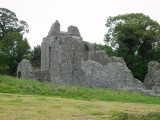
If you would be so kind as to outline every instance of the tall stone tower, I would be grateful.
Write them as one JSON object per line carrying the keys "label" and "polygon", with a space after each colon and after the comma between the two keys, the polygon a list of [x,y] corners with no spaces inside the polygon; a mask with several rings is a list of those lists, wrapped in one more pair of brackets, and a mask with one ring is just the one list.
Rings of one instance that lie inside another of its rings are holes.
{"label": "tall stone tower", "polygon": [[69,85],[76,85],[81,83],[77,83],[81,81],[82,81],[84,74],[81,68],[81,62],[84,58],[85,56],[83,55],[84,51],[84,43],[77,27],[73,26],[69,26],[68,28],[68,32],[64,32],[60,31],[60,25],[58,21],[55,21],[52,26],[49,32],[47,37],[43,38],[43,41],[41,47],[41,70],[49,70],[50,74],[50,81],[55,84],[59,84],[64,85],[68,84]]}

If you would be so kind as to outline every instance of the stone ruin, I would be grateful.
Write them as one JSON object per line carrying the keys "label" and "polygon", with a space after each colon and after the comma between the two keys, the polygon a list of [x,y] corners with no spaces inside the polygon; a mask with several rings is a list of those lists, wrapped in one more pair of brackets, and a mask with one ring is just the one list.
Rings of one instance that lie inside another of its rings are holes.
{"label": "stone ruin", "polygon": [[156,61],[152,61],[148,63],[148,73],[145,78],[144,83],[144,84],[146,87],[146,89],[159,90],[160,90],[160,63],[159,63]]}
{"label": "stone ruin", "polygon": [[[67,32],[60,31],[60,23],[57,21],[53,23],[47,37],[44,37],[41,46],[41,70],[33,71],[31,66],[28,60],[22,60],[18,67],[17,72],[17,77],[27,79],[35,79],[41,81],[48,82],[52,84],[63,85],[71,85],[84,87],[99,88],[104,88],[118,90],[133,90],[140,91],[145,90],[145,87],[152,89],[154,84],[150,83],[150,79],[154,79],[152,76],[152,71],[155,70],[155,71],[160,69],[154,65],[150,64],[151,67],[143,86],[143,83],[133,77],[131,71],[127,68],[126,64],[122,58],[118,57],[108,57],[104,51],[96,51],[91,43],[84,41],[83,40],[77,27],[73,26],[69,26]],[[160,72],[154,74],[155,77],[158,77],[154,80],[151,82],[160,81]],[[159,82],[156,85],[160,86]]]}
{"label": "stone ruin", "polygon": [[17,73],[17,77],[19,78],[28,79],[28,77],[29,77],[32,70],[32,67],[29,60],[23,59],[19,64],[17,70],[18,70]]}

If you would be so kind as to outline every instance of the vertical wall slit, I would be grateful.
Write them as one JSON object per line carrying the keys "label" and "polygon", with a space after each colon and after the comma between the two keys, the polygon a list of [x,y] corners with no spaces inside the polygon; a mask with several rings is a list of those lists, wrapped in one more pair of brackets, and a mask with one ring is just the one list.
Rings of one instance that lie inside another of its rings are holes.
{"label": "vertical wall slit", "polygon": [[49,46],[49,71],[51,68],[51,46]]}

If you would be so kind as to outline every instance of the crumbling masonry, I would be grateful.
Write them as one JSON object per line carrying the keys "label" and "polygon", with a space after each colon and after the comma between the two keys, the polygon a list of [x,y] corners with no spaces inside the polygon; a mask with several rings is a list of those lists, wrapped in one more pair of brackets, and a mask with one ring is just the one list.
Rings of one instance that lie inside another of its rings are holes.
{"label": "crumbling masonry", "polygon": [[57,20],[52,26],[49,32],[47,37],[43,38],[43,41],[41,45],[41,70],[37,71],[33,71],[30,64],[28,60],[22,60],[18,67],[17,72],[17,76],[21,78],[28,79],[35,79],[48,82],[52,84],[65,85],[73,85],[86,87],[101,88],[115,89],[132,90],[140,90],[145,89],[144,85],[138,80],[134,78],[130,71],[127,67],[123,59],[118,57],[108,57],[104,51],[95,51],[92,44],[83,40],[77,27],[73,26],[69,26],[67,32],[60,31],[60,25]]}

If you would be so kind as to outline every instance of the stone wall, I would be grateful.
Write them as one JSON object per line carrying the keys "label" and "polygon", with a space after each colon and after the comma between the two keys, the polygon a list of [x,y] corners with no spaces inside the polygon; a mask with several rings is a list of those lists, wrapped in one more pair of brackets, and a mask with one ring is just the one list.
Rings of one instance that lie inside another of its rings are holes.
{"label": "stone wall", "polygon": [[17,70],[17,77],[23,79],[34,79],[38,80],[42,82],[50,82],[50,75],[48,70],[38,70],[34,71],[32,68],[30,63],[29,60],[23,59],[19,64]]}
{"label": "stone wall", "polygon": [[29,60],[23,59],[19,64],[17,70],[17,77],[20,78],[27,79],[31,76],[32,68],[31,64],[30,64]]}
{"label": "stone wall", "polygon": [[127,67],[125,63],[115,62],[111,62],[105,65],[103,65],[99,63],[94,61],[89,60],[82,63],[82,68],[85,73],[85,80],[84,86],[88,87],[97,88],[104,88],[118,90],[116,89],[129,90],[139,90],[144,89],[144,87],[142,83],[135,79],[134,78],[130,71]]}
{"label": "stone wall", "polygon": [[156,61],[152,61],[148,63],[148,73],[145,78],[144,83],[144,84],[148,90],[149,89],[156,90],[160,90],[160,63],[159,63]]}
{"label": "stone wall", "polygon": [[33,79],[43,82],[50,82],[50,75],[48,70],[42,70],[44,71],[38,70],[31,72],[31,74],[29,78],[29,79]]}

